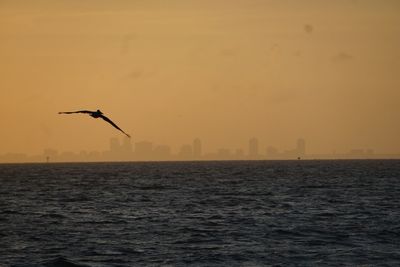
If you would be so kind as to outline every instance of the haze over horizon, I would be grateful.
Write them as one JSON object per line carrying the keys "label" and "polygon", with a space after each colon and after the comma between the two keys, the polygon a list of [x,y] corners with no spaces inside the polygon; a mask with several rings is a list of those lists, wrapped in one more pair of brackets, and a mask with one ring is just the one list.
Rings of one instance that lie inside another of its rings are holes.
{"label": "haze over horizon", "polygon": [[336,1],[256,0],[151,1],[139,0],[56,0],[0,0],[0,119],[3,126],[0,132],[0,154],[11,152],[37,154],[47,148],[54,148],[61,151],[106,150],[111,137],[123,137],[110,125],[83,115],[59,116],[58,111],[91,110],[100,109],[132,137],[133,142],[145,140],[178,148],[199,136],[206,145],[204,151],[214,151],[221,147],[246,148],[249,137],[257,137],[264,146],[272,145],[282,150],[291,148],[298,137],[307,139],[307,152],[316,154],[336,151],[343,152],[356,148],[372,148],[378,153],[400,153],[400,87],[400,2],[393,0],[340,0]]}

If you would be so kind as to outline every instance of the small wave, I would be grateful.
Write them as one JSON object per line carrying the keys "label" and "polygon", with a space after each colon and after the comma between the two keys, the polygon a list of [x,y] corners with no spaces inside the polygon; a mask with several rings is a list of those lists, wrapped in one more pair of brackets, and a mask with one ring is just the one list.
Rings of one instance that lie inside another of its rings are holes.
{"label": "small wave", "polygon": [[24,214],[20,212],[15,210],[5,210],[3,211],[2,212],[1,210],[0,215],[17,215]]}
{"label": "small wave", "polygon": [[67,216],[60,214],[54,213],[51,213],[47,214],[43,214],[40,216],[41,218],[56,219],[64,219],[68,218]]}
{"label": "small wave", "polygon": [[89,267],[88,265],[84,265],[82,264],[76,263],[63,257],[58,257],[54,259],[43,263],[42,262],[41,266],[48,267]]}
{"label": "small wave", "polygon": [[137,189],[145,191],[150,190],[152,190],[159,191],[168,189],[168,187],[160,185],[141,185],[143,186],[138,186]]}

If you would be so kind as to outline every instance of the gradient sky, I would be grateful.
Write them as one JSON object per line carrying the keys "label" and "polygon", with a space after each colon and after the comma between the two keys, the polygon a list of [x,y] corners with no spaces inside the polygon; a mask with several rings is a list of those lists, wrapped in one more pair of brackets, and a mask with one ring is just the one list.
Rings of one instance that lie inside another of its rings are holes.
{"label": "gradient sky", "polygon": [[57,115],[58,111],[86,109],[100,109],[133,137],[133,141],[151,140],[155,143],[172,145],[174,152],[182,144],[191,142],[196,136],[201,138],[206,152],[222,147],[233,148],[246,148],[249,137],[259,137],[262,152],[269,144],[282,150],[294,147],[296,138],[301,137],[307,141],[307,153],[345,152],[354,148],[372,148],[378,153],[400,153],[400,0],[337,0],[333,1],[289,0],[140,0],[0,0],[0,153],[19,152],[30,154],[41,153],[44,148],[53,148],[65,151],[96,150],[107,150],[110,137],[123,136],[107,124],[84,115]]}

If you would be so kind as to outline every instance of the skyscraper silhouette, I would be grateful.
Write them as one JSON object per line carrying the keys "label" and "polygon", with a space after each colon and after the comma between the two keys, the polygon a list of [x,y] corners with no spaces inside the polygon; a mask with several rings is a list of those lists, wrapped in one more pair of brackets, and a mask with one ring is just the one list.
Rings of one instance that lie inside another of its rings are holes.
{"label": "skyscraper silhouette", "polygon": [[135,153],[136,157],[140,160],[146,160],[151,159],[152,154],[153,150],[153,145],[151,142],[143,141],[141,142],[139,142],[135,143]]}
{"label": "skyscraper silhouette", "polygon": [[305,145],[306,147],[305,140],[301,138],[300,137],[297,141],[297,145],[296,149],[298,154],[298,156],[304,156],[306,151]]}
{"label": "skyscraper silhouette", "polygon": [[193,144],[193,155],[194,159],[200,159],[202,155],[202,147],[201,140],[199,138],[195,138],[197,139],[194,139]]}
{"label": "skyscraper silhouette", "polygon": [[188,160],[192,159],[193,155],[193,149],[191,145],[187,144],[186,145],[182,145],[178,155],[180,159],[187,160]]}
{"label": "skyscraper silhouette", "polygon": [[120,143],[118,138],[111,138],[110,141],[110,151],[113,153],[119,153],[120,149]]}
{"label": "skyscraper silhouette", "polygon": [[131,142],[131,138],[125,137],[124,137],[122,145],[121,145],[124,152],[125,153],[127,154],[131,154],[133,151],[132,143]]}
{"label": "skyscraper silhouette", "polygon": [[159,145],[155,147],[153,151],[154,159],[157,160],[166,160],[170,159],[171,155],[171,149],[169,146],[165,145]]}
{"label": "skyscraper silhouette", "polygon": [[252,158],[257,158],[259,154],[258,149],[258,139],[256,138],[251,138],[249,141],[249,157]]}
{"label": "skyscraper silhouette", "polygon": [[266,151],[267,157],[267,158],[272,159],[278,157],[279,151],[278,153],[278,149],[272,146],[268,146]]}

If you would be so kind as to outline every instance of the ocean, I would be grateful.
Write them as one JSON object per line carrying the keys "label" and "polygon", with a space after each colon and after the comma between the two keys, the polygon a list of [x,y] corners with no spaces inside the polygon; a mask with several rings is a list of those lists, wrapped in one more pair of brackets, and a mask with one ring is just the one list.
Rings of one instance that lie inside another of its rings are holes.
{"label": "ocean", "polygon": [[400,266],[400,160],[320,161],[297,160],[293,161],[162,162],[11,164],[0,164],[0,266],[169,266]]}

